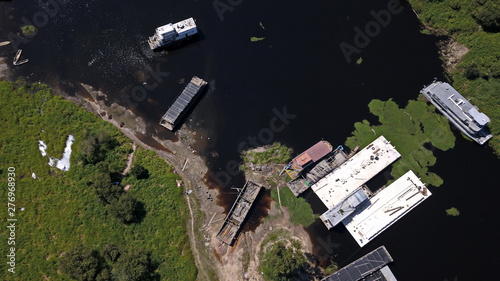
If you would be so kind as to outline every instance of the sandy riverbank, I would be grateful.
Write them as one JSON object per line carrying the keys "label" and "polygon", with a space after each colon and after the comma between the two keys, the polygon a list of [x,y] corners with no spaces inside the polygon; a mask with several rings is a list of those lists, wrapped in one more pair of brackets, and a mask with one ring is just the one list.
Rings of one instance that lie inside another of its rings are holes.
{"label": "sandy riverbank", "polygon": [[11,77],[10,76],[9,69],[7,63],[7,58],[5,57],[0,57],[0,79],[10,80]]}

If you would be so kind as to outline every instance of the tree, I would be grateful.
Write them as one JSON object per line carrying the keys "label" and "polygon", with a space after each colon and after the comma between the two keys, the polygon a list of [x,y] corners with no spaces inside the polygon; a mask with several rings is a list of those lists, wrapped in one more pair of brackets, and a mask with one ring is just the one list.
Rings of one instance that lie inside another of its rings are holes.
{"label": "tree", "polygon": [[299,271],[306,262],[306,258],[294,242],[291,247],[287,247],[281,240],[275,244],[271,246],[269,250],[264,255],[261,265],[261,269],[264,274],[264,278],[267,280],[288,280],[293,277],[298,275]]}
{"label": "tree", "polygon": [[481,73],[479,69],[476,64],[471,64],[465,68],[464,74],[467,79],[472,80],[479,78],[481,75]]}
{"label": "tree", "polygon": [[119,199],[120,196],[123,192],[122,188],[118,185],[112,184],[111,178],[109,173],[102,172],[95,175],[91,185],[95,192],[104,203],[109,204]]}
{"label": "tree", "polygon": [[107,244],[109,245],[106,245],[102,255],[106,261],[111,262],[111,263],[116,262],[121,255],[122,251],[118,246]]}
{"label": "tree", "polygon": [[155,267],[152,262],[148,253],[141,251],[135,253],[129,252],[123,253],[117,261],[112,270],[113,279],[117,281],[142,281],[153,280],[157,277],[154,273]]}
{"label": "tree", "polygon": [[97,251],[85,248],[84,246],[79,246],[62,256],[58,262],[59,267],[62,272],[70,277],[79,281],[87,281],[102,280],[100,281],[110,280],[109,277],[107,266]]}
{"label": "tree", "polygon": [[495,3],[491,0],[484,3],[485,4],[480,6],[472,13],[477,22],[487,31],[496,32],[500,31],[500,4]]}
{"label": "tree", "polygon": [[109,213],[125,223],[130,223],[139,221],[142,216],[142,203],[135,199],[128,193],[125,192],[120,195],[119,199],[112,202],[109,206]]}
{"label": "tree", "polygon": [[79,146],[80,148],[80,155],[77,157],[81,160],[86,164],[95,164],[100,162],[106,159],[108,153],[115,148],[119,144],[118,141],[107,132],[105,131],[99,131],[97,134],[93,133],[87,133],[86,137],[82,141]]}
{"label": "tree", "polygon": [[145,179],[149,178],[149,172],[147,169],[140,165],[134,164],[129,173],[138,179]]}

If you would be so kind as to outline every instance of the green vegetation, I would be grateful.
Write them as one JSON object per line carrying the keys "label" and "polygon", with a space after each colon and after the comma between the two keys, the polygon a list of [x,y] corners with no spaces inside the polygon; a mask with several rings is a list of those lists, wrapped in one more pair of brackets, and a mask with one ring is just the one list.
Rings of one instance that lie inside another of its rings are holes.
{"label": "green vegetation", "polygon": [[[16,217],[19,225],[16,229],[16,274],[4,274],[4,280],[71,280],[150,280],[155,279],[194,280],[197,275],[186,229],[187,211],[182,189],[176,186],[177,175],[171,172],[171,168],[153,152],[140,148],[135,151],[134,164],[140,173],[131,173],[124,177],[120,174],[125,168],[128,154],[133,150],[130,141],[115,127],[60,97],[52,95],[50,89],[43,85],[19,82],[11,83],[0,81],[0,118],[3,124],[3,133],[0,137],[0,175],[6,180],[8,167],[14,167],[16,187],[15,194]],[[71,170],[64,172],[49,166],[47,157],[42,157],[38,148],[38,139],[46,143],[48,156],[61,157],[69,133],[75,137],[71,159]],[[9,245],[1,243],[0,252],[7,253]],[[1,198],[7,198],[7,189],[1,189],[0,194]],[[122,186],[129,184],[132,188],[125,193]],[[0,269],[6,273],[8,265],[4,262]],[[143,176],[146,169],[148,176]]]}
{"label": "green vegetation", "polygon": [[272,145],[252,150],[246,151],[241,155],[245,163],[251,163],[255,165],[276,164],[284,164],[288,162],[291,158],[291,149],[275,141]]}
{"label": "green vegetation", "polygon": [[446,209],[446,214],[449,216],[458,216],[460,215],[460,211],[456,208],[454,207],[450,207],[452,208]]}
{"label": "green vegetation", "polygon": [[[307,203],[305,199],[300,197],[295,197],[288,187],[283,187],[285,188],[280,188],[280,197],[282,206],[287,208],[290,214],[290,220],[295,226],[300,225],[307,227],[312,224],[317,217],[313,212],[311,206]],[[277,202],[279,202],[277,190],[272,188],[271,193],[271,197]]]}
{"label": "green vegetation", "polygon": [[336,272],[339,268],[337,263],[333,261],[331,261],[331,264],[326,268],[325,268],[324,272],[325,270],[325,275],[330,275]]}
{"label": "green vegetation", "polygon": [[76,280],[82,281],[105,280],[110,280],[109,273],[109,268],[107,267],[105,262],[98,252],[94,250],[84,248],[84,246],[80,245],[78,247],[63,255],[59,260],[59,267],[63,273]]}
{"label": "green vegetation", "polygon": [[489,116],[491,120],[489,127],[494,137],[489,141],[489,145],[495,150],[496,154],[500,157],[500,33],[500,3],[496,0],[409,0],[412,6],[424,24],[438,30],[442,33],[448,34],[467,47],[469,51],[458,65],[450,73],[453,86],[483,112]]}
{"label": "green vegetation", "polygon": [[35,26],[31,25],[23,25],[25,26],[21,26],[21,30],[24,36],[29,37],[31,37],[35,35],[37,31],[37,28]]}
{"label": "green vegetation", "polygon": [[284,241],[280,241],[268,247],[262,257],[260,265],[260,269],[263,273],[264,279],[269,280],[289,280],[293,277],[296,277],[301,269],[307,261],[303,253],[302,254],[300,243],[295,240],[291,240],[291,243],[285,243]]}
{"label": "green vegetation", "polygon": [[421,178],[423,182],[436,186],[441,185],[443,181],[439,176],[428,171],[427,167],[435,165],[436,159],[431,151],[422,145],[429,143],[434,147],[444,151],[454,147],[455,138],[450,128],[448,120],[443,116],[434,112],[434,108],[423,101],[410,100],[404,109],[400,109],[394,101],[390,100],[385,102],[378,100],[372,100],[369,105],[370,112],[378,117],[381,125],[372,125],[366,120],[355,123],[355,130],[352,136],[347,139],[346,145],[352,149],[357,145],[363,148],[378,137],[382,135],[394,145],[401,155],[401,159],[398,160],[393,164],[392,173],[393,178],[398,178],[411,169]]}
{"label": "green vegetation", "polygon": [[149,178],[149,171],[142,166],[135,164],[131,169],[129,173],[132,176],[139,180]]}
{"label": "green vegetation", "polygon": [[266,38],[264,37],[251,37],[250,40],[251,42],[255,42],[264,40]]}
{"label": "green vegetation", "polygon": [[356,64],[359,65],[363,62],[363,58],[361,57],[360,57],[356,60]]}
{"label": "green vegetation", "polygon": [[274,243],[280,240],[286,239],[285,240],[291,239],[288,231],[287,231],[283,229],[279,229],[277,230],[267,234],[265,239],[261,242],[260,247],[261,252],[264,248],[266,246],[270,243]]}

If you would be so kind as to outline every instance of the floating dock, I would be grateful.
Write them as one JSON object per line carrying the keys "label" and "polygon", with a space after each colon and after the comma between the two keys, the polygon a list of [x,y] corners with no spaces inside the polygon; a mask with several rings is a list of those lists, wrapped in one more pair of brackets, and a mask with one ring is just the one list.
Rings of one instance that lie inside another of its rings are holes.
{"label": "floating dock", "polygon": [[366,147],[335,169],[329,174],[310,187],[329,210],[341,203],[348,197],[355,193],[357,190],[369,180],[396,160],[401,156],[397,150],[386,140],[384,136],[381,136]]}
{"label": "floating dock", "polygon": [[216,236],[219,240],[226,244],[231,246],[235,241],[240,230],[251,208],[262,188],[263,187],[251,181],[247,181],[245,185],[241,190],[237,198],[229,212],[226,217],[219,231]]}
{"label": "floating dock", "polygon": [[386,246],[380,246],[380,247],[369,253],[364,256],[323,279],[321,281],[397,281],[391,270],[389,269],[388,264],[393,262],[393,259],[385,247]]}
{"label": "floating dock", "polygon": [[194,76],[172,105],[163,116],[160,121],[160,125],[172,131],[173,131],[178,124],[182,119],[189,109],[195,102],[207,84],[207,82],[200,78],[196,76]]}
{"label": "floating dock", "polygon": [[302,171],[300,176],[293,180],[288,182],[287,185],[294,195],[297,197],[329,173],[338,167],[348,159],[348,158],[344,151],[342,146],[340,146],[332,152],[327,154],[324,159],[319,162],[313,167],[309,170]]}
{"label": "floating dock", "polygon": [[421,92],[450,122],[457,128],[470,138],[478,143],[482,145],[492,138],[492,135],[487,127],[487,125],[490,121],[489,117],[483,113],[482,113],[459,93],[449,84],[443,82],[435,81],[422,89]]}
{"label": "floating dock", "polygon": [[375,194],[363,208],[358,208],[353,214],[343,221],[347,229],[362,248],[365,245],[430,196],[431,193],[414,173],[410,170],[390,185]]}

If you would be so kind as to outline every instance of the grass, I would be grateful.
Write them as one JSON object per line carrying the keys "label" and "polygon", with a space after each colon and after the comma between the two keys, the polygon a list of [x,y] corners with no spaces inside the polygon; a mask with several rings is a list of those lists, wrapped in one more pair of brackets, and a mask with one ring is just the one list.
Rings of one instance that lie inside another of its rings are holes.
{"label": "grass", "polygon": [[262,149],[258,149],[254,150],[246,151],[241,155],[245,163],[252,163],[256,165],[275,164],[284,164],[288,162],[291,158],[292,150],[281,144],[276,142],[271,145],[265,147]]}
{"label": "grass", "polygon": [[283,239],[287,240],[291,238],[288,231],[282,229],[278,229],[280,230],[277,230],[267,234],[265,239],[261,242],[260,247],[260,251],[264,251],[262,250],[270,243],[274,243],[282,239]]}
{"label": "grass", "polygon": [[[3,280],[70,280],[57,269],[57,263],[63,253],[70,251],[80,244],[101,252],[107,244],[116,245],[126,251],[144,250],[150,253],[153,261],[159,265],[157,271],[163,279],[194,280],[197,274],[186,230],[187,211],[181,189],[176,187],[175,180],[179,178],[166,163],[152,152],[141,149],[137,149],[134,161],[148,170],[150,176],[146,179],[125,178],[122,183],[132,184],[131,194],[145,205],[146,215],[140,223],[126,225],[107,214],[107,210],[87,184],[93,175],[104,168],[119,171],[125,167],[127,156],[131,149],[130,141],[115,127],[60,97],[54,96],[45,85],[0,82],[0,118],[3,124],[3,133],[0,137],[0,176],[5,182],[7,175],[7,168],[11,166],[16,168],[16,201],[18,225],[16,229],[16,254],[17,274],[5,274]],[[105,158],[96,165],[86,164],[78,160],[82,153],[80,145],[89,132],[104,132],[115,140],[118,145],[108,151]],[[45,141],[49,155],[60,157],[68,134],[73,134],[75,138],[70,171],[64,172],[48,166],[46,157],[42,157],[38,149],[38,139]],[[0,252],[7,252],[7,242],[0,245]],[[0,198],[7,198],[6,189],[1,189]],[[2,262],[1,270],[7,272],[7,264]],[[36,174],[37,180],[31,177],[32,172]],[[4,229],[1,236],[7,235]],[[22,206],[25,210],[19,211]]]}
{"label": "grass", "polygon": [[409,170],[413,170],[422,180],[422,181],[434,186],[438,186],[443,183],[442,179],[437,175],[428,171],[428,167],[432,166],[436,163],[436,159],[431,150],[424,147],[424,144],[430,143],[433,147],[444,151],[454,147],[455,138],[450,128],[448,120],[442,115],[435,113],[435,109],[423,101],[410,100],[405,108],[401,109],[394,101],[390,100],[386,101],[372,100],[369,105],[370,112],[379,118],[380,125],[372,125],[366,120],[355,123],[355,129],[352,136],[347,139],[346,145],[352,149],[357,145],[364,147],[381,135],[384,135],[396,148],[402,157],[393,164],[392,173],[393,177],[397,178],[401,176]]}
{"label": "grass", "polygon": [[[309,203],[307,203],[305,199],[301,197],[295,197],[288,187],[283,187],[285,188],[280,188],[280,193],[281,203],[283,207],[287,208],[290,214],[290,220],[295,226],[302,225],[303,227],[307,227],[313,223],[317,217],[313,212],[311,207]],[[279,202],[277,191],[276,189],[271,189],[271,197],[277,202]]]}
{"label": "grass", "polygon": [[[497,156],[500,156],[500,32],[487,32],[476,22],[474,15],[483,4],[489,1],[495,3],[494,0],[471,1],[465,0],[443,0],[439,1],[419,0],[409,0],[410,3],[424,24],[451,36],[470,50],[450,74],[450,78],[453,83],[453,87],[468,99],[491,119],[489,127],[494,137],[488,143],[494,150]],[[466,78],[467,70],[472,67],[476,68],[479,74],[477,78]]]}

